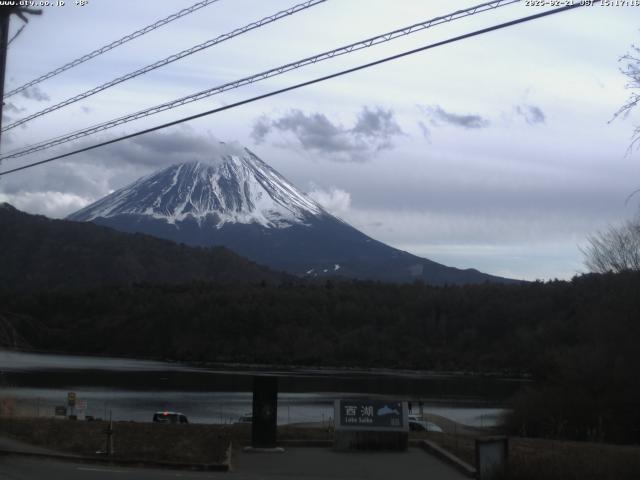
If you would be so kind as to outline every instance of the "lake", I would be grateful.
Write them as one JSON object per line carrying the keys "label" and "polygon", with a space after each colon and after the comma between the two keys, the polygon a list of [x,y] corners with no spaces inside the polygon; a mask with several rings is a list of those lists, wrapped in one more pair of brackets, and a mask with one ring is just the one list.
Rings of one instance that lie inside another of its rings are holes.
{"label": "lake", "polygon": [[493,426],[504,411],[505,401],[523,385],[524,381],[492,377],[401,371],[341,369],[293,368],[289,369],[234,366],[203,368],[177,363],[117,358],[25,353],[0,350],[0,378],[1,396],[10,401],[16,413],[30,415],[52,415],[56,406],[66,405],[68,392],[75,392],[79,403],[86,403],[86,408],[76,413],[117,420],[150,421],[154,412],[166,410],[183,412],[195,423],[232,423],[240,416],[251,412],[252,384],[254,375],[277,376],[279,380],[278,419],[279,424],[309,422],[329,422],[333,415],[333,401],[338,398],[383,397],[410,401],[416,414],[422,402],[423,411],[443,416],[467,425],[478,426]]}

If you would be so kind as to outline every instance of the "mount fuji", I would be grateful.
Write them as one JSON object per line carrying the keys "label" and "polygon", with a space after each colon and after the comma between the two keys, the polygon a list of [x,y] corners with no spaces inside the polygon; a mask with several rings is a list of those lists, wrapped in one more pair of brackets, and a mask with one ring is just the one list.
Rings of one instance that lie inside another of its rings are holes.
{"label": "mount fuji", "polygon": [[140,232],[192,246],[224,246],[258,263],[301,276],[335,276],[397,282],[421,280],[432,285],[513,281],[482,273],[474,269],[463,270],[445,266],[391,247],[373,239],[331,214],[250,151],[222,144],[220,151],[210,161],[175,164],[143,178],[70,215],[67,220],[91,222],[126,232]]}

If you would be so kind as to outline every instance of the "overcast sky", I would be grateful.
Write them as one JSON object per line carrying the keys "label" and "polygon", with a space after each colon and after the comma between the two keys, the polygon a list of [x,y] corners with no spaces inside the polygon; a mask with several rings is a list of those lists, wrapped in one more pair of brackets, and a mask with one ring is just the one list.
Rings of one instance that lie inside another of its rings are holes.
{"label": "overcast sky", "polygon": [[[640,37],[640,7],[594,7],[570,11],[449,45],[184,124],[157,133],[0,178],[0,199],[26,211],[60,218],[164,165],[214,155],[216,141],[240,142],[331,211],[369,235],[398,248],[454,267],[473,267],[492,274],[527,279],[569,278],[584,271],[580,249],[588,235],[636,215],[639,197],[624,202],[640,185],[640,154],[625,154],[640,114],[609,122],[629,95],[618,61]],[[332,0],[223,43],[18,127],[1,135],[3,152],[85,127],[349,43],[479,3],[447,0]],[[155,61],[296,4],[280,0],[222,0],[6,100],[4,125]],[[67,0],[64,7],[45,7],[42,17],[34,17],[9,47],[5,92],[195,2],[191,0],[90,0],[84,7]],[[84,145],[213,108],[480,28],[545,10],[520,3],[436,27],[389,43],[330,60],[122,126],[71,145]],[[2,170],[48,157],[52,151],[3,162]],[[22,25],[18,19],[12,19],[12,33]]]}

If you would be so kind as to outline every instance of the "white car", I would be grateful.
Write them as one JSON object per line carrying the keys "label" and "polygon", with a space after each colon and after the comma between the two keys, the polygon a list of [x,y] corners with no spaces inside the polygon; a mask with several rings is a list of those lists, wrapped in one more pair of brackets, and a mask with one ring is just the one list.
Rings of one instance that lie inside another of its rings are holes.
{"label": "white car", "polygon": [[408,415],[409,430],[414,431],[430,431],[428,422],[416,415]]}
{"label": "white car", "polygon": [[240,416],[236,422],[233,423],[235,424],[252,424],[253,419],[252,414],[245,414],[241,416]]}

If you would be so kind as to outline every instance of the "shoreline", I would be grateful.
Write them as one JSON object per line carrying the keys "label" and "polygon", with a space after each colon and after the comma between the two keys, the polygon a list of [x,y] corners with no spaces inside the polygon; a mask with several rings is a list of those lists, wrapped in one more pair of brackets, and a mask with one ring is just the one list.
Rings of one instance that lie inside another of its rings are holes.
{"label": "shoreline", "polygon": [[61,357],[69,357],[150,362],[214,372],[221,370],[231,373],[250,373],[254,371],[268,373],[286,373],[315,374],[319,376],[359,374],[365,376],[392,376],[407,378],[428,378],[449,377],[472,378],[486,378],[527,383],[535,381],[530,373],[520,373],[492,371],[434,370],[353,366],[302,365],[288,364],[264,364],[233,362],[188,362],[172,359],[152,357],[136,357],[120,355],[107,356],[103,354],[91,353],[71,353],[60,351],[46,351],[31,349],[18,349],[0,348],[0,355],[4,352],[31,355],[49,355]]}

